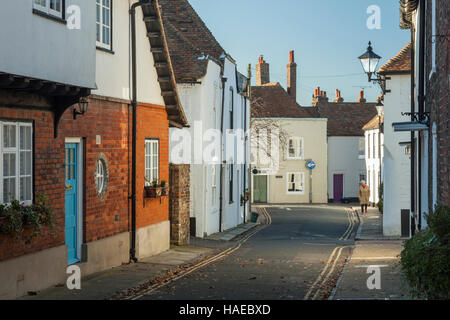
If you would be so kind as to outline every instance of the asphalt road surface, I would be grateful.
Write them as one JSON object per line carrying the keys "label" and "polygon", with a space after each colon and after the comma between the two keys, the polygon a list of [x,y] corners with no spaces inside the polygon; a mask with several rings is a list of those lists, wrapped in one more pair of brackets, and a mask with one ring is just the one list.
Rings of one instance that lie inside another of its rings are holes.
{"label": "asphalt road surface", "polygon": [[161,288],[147,294],[139,299],[147,300],[282,300],[326,299],[335,285],[350,250],[357,227],[357,223],[352,224],[344,206],[322,205],[320,206],[285,207],[265,208],[271,217],[271,224],[263,227],[231,254]]}

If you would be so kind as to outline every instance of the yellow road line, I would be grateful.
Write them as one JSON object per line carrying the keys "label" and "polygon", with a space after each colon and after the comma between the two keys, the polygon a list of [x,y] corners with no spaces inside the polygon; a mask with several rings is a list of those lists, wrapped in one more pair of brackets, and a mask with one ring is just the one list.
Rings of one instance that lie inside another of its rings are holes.
{"label": "yellow road line", "polygon": [[172,278],[169,278],[166,282],[159,284],[154,285],[149,288],[140,294],[130,297],[125,298],[124,300],[137,300],[148,294],[169,284],[197,270],[225,257],[230,255],[236,251],[241,248],[241,246],[262,229],[257,229],[249,234],[244,238],[234,247],[226,250],[217,255],[199,263],[191,267],[181,274]]}
{"label": "yellow road line", "polygon": [[312,299],[315,300],[317,299],[319,294],[320,294],[320,290],[326,283],[329,278],[333,272],[336,266],[340,256],[344,248],[345,247],[341,247],[338,252],[331,269],[329,271],[327,275],[324,279],[321,284],[318,288],[315,294]]}
{"label": "yellow road line", "polygon": [[335,254],[339,247],[336,247],[332,252],[327,262],[322,271],[319,275],[316,280],[311,287],[307,293],[304,298],[304,300],[308,300],[308,299],[310,296],[316,285],[318,284],[322,277],[325,273],[329,266]]}

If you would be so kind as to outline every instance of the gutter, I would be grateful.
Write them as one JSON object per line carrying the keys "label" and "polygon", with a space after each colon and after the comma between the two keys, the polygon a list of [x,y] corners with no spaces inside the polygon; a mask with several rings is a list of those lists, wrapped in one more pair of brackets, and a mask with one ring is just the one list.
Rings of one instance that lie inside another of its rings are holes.
{"label": "gutter", "polygon": [[131,102],[133,111],[132,128],[132,193],[130,197],[132,203],[131,236],[130,257],[130,261],[137,262],[136,253],[136,183],[137,179],[136,174],[136,164],[137,152],[136,148],[137,142],[137,92],[137,70],[136,47],[136,8],[145,5],[150,4],[152,0],[141,0],[138,2],[133,4],[129,12],[131,17],[131,34],[132,40],[131,47],[132,53],[132,102]]}

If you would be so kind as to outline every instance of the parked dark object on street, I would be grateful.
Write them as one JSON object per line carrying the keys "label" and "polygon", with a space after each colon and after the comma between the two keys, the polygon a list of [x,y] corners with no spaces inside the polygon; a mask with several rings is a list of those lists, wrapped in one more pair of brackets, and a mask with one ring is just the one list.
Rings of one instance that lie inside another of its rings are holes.
{"label": "parked dark object on street", "polygon": [[256,223],[259,216],[259,214],[255,212],[252,212],[251,217],[251,221],[252,223]]}
{"label": "parked dark object on street", "polygon": [[421,299],[446,300],[450,300],[450,207],[444,206],[438,208],[432,213],[427,216],[428,228],[415,234],[415,236],[405,242],[404,249],[401,254],[401,262],[403,274],[410,288],[412,297]]}

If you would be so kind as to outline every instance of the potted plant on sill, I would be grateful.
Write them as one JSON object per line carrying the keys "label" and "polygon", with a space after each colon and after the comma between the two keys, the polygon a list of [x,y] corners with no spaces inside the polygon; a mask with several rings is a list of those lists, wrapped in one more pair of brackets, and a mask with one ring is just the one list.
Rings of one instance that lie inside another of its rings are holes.
{"label": "potted plant on sill", "polygon": [[145,197],[148,198],[156,198],[161,197],[162,193],[162,189],[157,180],[153,180],[150,185],[147,185],[144,187],[145,191]]}
{"label": "potted plant on sill", "polygon": [[162,192],[162,196],[168,196],[169,194],[169,189],[170,189],[165,180],[162,180],[161,183]]}
{"label": "potted plant on sill", "polygon": [[52,234],[55,224],[55,216],[51,208],[47,204],[47,197],[41,193],[35,200],[33,204],[29,205],[22,204],[18,200],[14,200],[9,204],[4,204],[0,205],[0,234],[7,234],[17,239],[21,238],[27,242],[29,242],[35,237],[41,234],[42,227],[46,226],[50,227]]}

